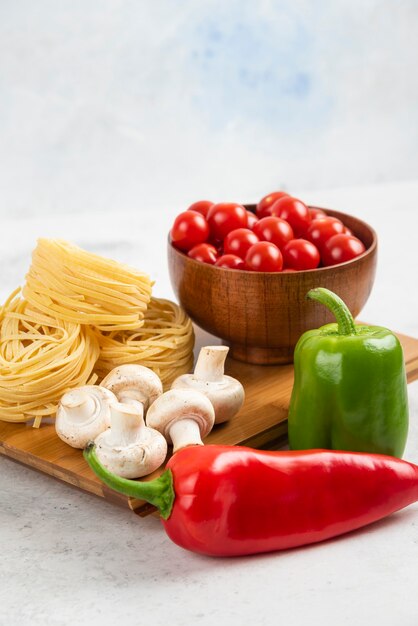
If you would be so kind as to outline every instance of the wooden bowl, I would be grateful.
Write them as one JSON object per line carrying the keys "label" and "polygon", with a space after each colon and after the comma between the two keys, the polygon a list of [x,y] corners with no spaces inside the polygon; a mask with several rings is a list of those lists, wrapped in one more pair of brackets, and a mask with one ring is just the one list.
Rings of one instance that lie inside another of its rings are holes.
{"label": "wooden bowl", "polygon": [[[171,283],[179,301],[194,322],[203,329],[220,338],[230,347],[230,355],[237,360],[257,364],[276,364],[292,362],[295,345],[301,334],[306,331],[335,320],[332,315],[323,305],[305,299],[306,293],[313,287],[325,287],[337,293],[347,304],[354,316],[358,315],[368,299],[374,281],[377,258],[377,239],[375,231],[364,222],[352,216],[332,210],[323,209],[328,215],[338,217],[365,245],[366,251],[355,259],[338,265],[300,272],[272,273],[225,269],[193,260],[168,243],[168,260]],[[250,210],[254,210],[256,205],[246,205]]]}

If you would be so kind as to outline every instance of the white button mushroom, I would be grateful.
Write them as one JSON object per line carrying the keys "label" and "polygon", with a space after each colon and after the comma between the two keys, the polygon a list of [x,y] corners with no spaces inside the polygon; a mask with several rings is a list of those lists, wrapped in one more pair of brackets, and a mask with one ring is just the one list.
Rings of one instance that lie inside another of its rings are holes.
{"label": "white button mushroom", "polygon": [[187,374],[177,377],[172,384],[172,389],[185,388],[195,389],[206,395],[212,403],[215,411],[215,423],[222,423],[232,418],[240,409],[244,401],[245,395],[244,389],[240,382],[232,377],[224,374],[224,367],[226,358],[229,348],[225,346],[206,346],[201,349],[199,355],[193,374]]}
{"label": "white button mushroom", "polygon": [[158,376],[149,368],[135,364],[125,364],[117,367],[108,373],[100,384],[114,393],[120,402],[125,403],[132,404],[136,402],[143,404],[145,414],[149,407],[163,392],[162,383]]}
{"label": "white button mushroom", "polygon": [[149,474],[161,466],[167,455],[167,443],[165,439],[158,431],[146,426],[144,422],[142,404],[127,404],[117,402],[111,405],[111,428],[100,434],[95,440],[97,457],[108,470],[117,475],[126,478],[138,478]]}
{"label": "white button mushroom", "polygon": [[214,409],[209,399],[201,393],[192,389],[180,389],[169,390],[158,398],[149,409],[146,418],[147,425],[160,431],[169,443],[173,443],[173,452],[190,445],[203,445],[202,439],[209,433],[213,426],[215,418]]}
{"label": "white button mushroom", "polygon": [[114,394],[107,389],[98,386],[86,385],[72,390],[64,394],[59,403],[56,416],[55,426],[58,436],[66,443],[75,448],[84,448],[87,443],[95,438],[110,426],[110,403],[117,401]]}

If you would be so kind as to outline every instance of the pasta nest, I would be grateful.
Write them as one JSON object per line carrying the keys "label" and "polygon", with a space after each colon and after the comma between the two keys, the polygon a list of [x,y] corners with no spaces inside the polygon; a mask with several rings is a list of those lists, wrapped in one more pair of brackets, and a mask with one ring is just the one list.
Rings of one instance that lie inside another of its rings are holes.
{"label": "pasta nest", "polygon": [[30,304],[19,296],[20,289],[16,289],[0,310],[0,420],[12,422],[26,422],[34,419],[34,426],[39,426],[43,417],[55,416],[58,401],[68,388],[94,383],[98,377],[92,373],[99,354],[99,347],[97,339],[91,328],[49,316],[33,309]]}
{"label": "pasta nest", "polygon": [[100,356],[95,368],[100,380],[112,369],[122,364],[133,363],[138,363],[151,369],[160,377],[164,387],[168,387],[176,377],[190,370],[193,365],[194,332],[191,320],[180,306],[166,299],[152,298],[149,306],[145,314],[143,326],[133,331],[125,330],[114,331],[106,333],[96,330],[96,335],[100,348]]}
{"label": "pasta nest", "polygon": [[32,255],[32,261],[23,291],[23,295],[34,308],[48,315],[56,315],[59,319],[80,324],[90,324],[104,330],[136,329],[142,325],[145,312],[151,297],[152,283],[149,276],[125,265],[92,253],[87,252],[72,244],[61,240],[51,239],[40,239]]}
{"label": "pasta nest", "polygon": [[60,240],[40,239],[32,255],[32,261],[22,293],[17,289],[0,309],[0,420],[15,422],[32,422],[37,428],[44,417],[55,417],[58,402],[66,390],[101,380],[112,368],[125,363],[137,363],[150,368],[159,376],[166,388],[179,375],[189,371],[193,364],[194,333],[192,323],[181,307],[171,301],[151,297],[152,284],[148,276],[127,266],[85,251],[72,244]]}

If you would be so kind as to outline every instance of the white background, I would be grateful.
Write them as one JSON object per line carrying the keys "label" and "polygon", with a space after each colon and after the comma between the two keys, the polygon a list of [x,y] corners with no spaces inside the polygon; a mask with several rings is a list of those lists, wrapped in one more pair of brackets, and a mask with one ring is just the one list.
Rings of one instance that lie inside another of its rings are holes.
{"label": "white background", "polygon": [[340,0],[332,2],[324,0],[206,0],[202,2],[163,0],[0,0],[0,215],[33,215],[93,211],[97,213],[182,207],[201,197],[244,202],[284,185],[289,191],[414,179],[418,170],[418,75],[415,68],[418,54],[418,3],[414,0]]}

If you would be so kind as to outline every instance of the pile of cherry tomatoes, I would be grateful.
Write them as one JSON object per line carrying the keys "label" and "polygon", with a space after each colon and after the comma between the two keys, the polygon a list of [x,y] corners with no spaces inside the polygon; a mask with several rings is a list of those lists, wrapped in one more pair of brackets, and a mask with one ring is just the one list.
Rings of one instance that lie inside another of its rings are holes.
{"label": "pile of cherry tomatoes", "polygon": [[258,203],[255,214],[241,205],[233,203],[213,203],[209,201],[196,202],[176,217],[170,233],[172,244],[195,260],[230,269],[271,272],[311,270],[318,267],[338,264],[352,259],[365,252],[365,246],[339,219],[328,216],[320,209],[309,208],[301,201],[280,190],[266,196]]}

